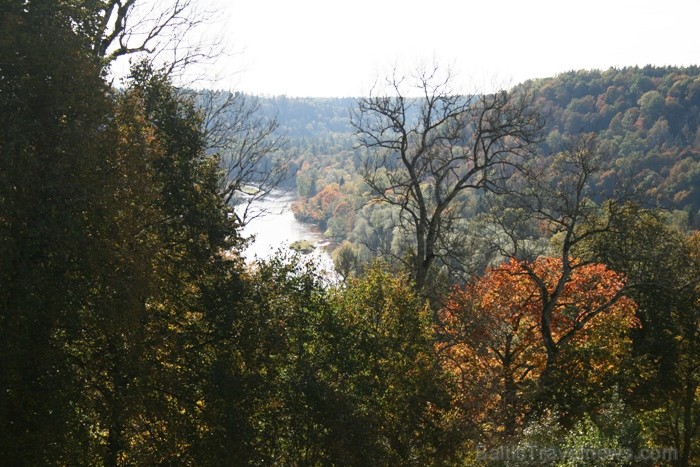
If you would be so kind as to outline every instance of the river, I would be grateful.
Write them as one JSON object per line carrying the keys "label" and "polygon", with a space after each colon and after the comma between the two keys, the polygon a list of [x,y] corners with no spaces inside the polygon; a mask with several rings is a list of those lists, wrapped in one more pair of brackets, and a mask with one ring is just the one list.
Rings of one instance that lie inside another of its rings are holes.
{"label": "river", "polygon": [[279,190],[273,190],[268,196],[252,203],[249,210],[253,215],[261,213],[247,224],[242,232],[243,237],[255,236],[254,240],[243,253],[243,257],[249,262],[258,259],[267,259],[273,256],[278,250],[289,250],[289,244],[299,240],[307,240],[316,245],[316,249],[309,255],[318,261],[322,269],[328,271],[333,271],[333,263],[329,254],[321,245],[327,245],[327,241],[320,232],[316,231],[310,226],[300,223],[294,216],[291,210],[291,206],[295,199],[295,193],[286,193]]}

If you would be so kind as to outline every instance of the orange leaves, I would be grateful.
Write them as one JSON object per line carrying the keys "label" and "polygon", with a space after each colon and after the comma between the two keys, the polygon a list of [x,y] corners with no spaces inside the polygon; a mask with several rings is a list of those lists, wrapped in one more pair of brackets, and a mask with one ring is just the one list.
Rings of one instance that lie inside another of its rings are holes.
{"label": "orange leaves", "polygon": [[339,189],[338,183],[331,183],[326,185],[323,189],[311,199],[318,204],[319,208],[323,211],[329,211],[333,205],[335,205],[341,196]]}
{"label": "orange leaves", "polygon": [[[544,306],[554,300],[551,325],[554,340],[559,343],[565,334],[573,332],[584,334],[585,329],[606,324],[606,317],[615,316],[628,326],[636,325],[633,302],[622,295],[624,284],[624,278],[602,264],[581,264],[576,260],[571,261],[572,271],[568,280],[562,278],[564,273],[561,258],[540,258],[530,264],[512,260],[490,269],[477,281],[462,289],[454,289],[442,313],[443,321],[448,327],[470,315],[480,324],[470,329],[477,334],[464,337],[477,338],[486,332],[490,338],[518,338],[520,342],[526,341],[535,345],[539,339],[532,335],[532,331],[540,325]],[[555,295],[556,290],[563,283],[562,293]]]}
{"label": "orange leaves", "polygon": [[[446,366],[457,375],[462,385],[463,397],[475,412],[471,416],[475,419],[483,417],[499,421],[506,427],[517,422],[509,413],[524,413],[528,392],[554,361],[545,345],[544,333],[549,331],[557,352],[561,350],[564,355],[557,363],[568,368],[577,367],[591,369],[577,373],[586,381],[592,382],[596,374],[609,374],[619,367],[621,357],[629,347],[628,328],[636,324],[634,301],[623,296],[624,278],[602,264],[583,264],[575,260],[570,261],[570,272],[558,258],[539,258],[533,264],[512,260],[490,269],[479,279],[463,288],[454,288],[440,315],[444,342],[439,346]],[[480,391],[485,387],[491,388],[490,392]]]}
{"label": "orange leaves", "polygon": [[340,209],[340,204],[343,200],[343,195],[340,191],[339,186],[336,182],[328,184],[314,196],[307,200],[299,200],[294,204],[293,209],[296,216],[302,219],[325,226],[325,224],[332,216],[336,214],[336,210]]}

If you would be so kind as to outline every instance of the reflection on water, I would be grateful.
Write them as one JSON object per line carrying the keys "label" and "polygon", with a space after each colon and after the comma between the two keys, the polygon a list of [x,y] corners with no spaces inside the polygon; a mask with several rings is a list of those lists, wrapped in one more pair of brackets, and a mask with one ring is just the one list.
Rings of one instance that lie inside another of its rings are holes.
{"label": "reflection on water", "polygon": [[332,261],[329,255],[321,245],[328,243],[322,235],[296,220],[291,210],[291,206],[295,198],[294,194],[286,194],[278,190],[274,190],[262,200],[253,201],[249,210],[252,215],[261,214],[249,222],[242,231],[244,238],[253,235],[255,239],[242,254],[247,261],[270,258],[280,249],[288,250],[291,243],[300,240],[308,240],[317,246],[314,252],[309,255],[318,260],[322,268],[328,271],[333,271]]}

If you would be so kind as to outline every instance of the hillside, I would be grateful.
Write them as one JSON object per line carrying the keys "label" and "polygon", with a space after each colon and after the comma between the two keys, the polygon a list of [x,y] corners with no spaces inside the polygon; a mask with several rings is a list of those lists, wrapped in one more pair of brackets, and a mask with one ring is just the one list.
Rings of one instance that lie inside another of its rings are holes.
{"label": "hillside", "polygon": [[582,132],[596,132],[602,149],[607,156],[614,159],[617,173],[608,175],[623,178],[632,177],[653,204],[669,209],[681,209],[688,212],[690,222],[697,226],[700,205],[700,134],[698,127],[700,120],[700,67],[676,68],[637,67],[602,71],[583,71],[564,73],[552,78],[526,83],[535,87],[538,97],[537,102],[549,115],[543,152],[555,152],[566,137]]}
{"label": "hillside", "polygon": [[[595,132],[603,154],[614,160],[615,171],[606,173],[600,183],[604,185],[630,179],[644,193],[648,205],[687,212],[689,224],[697,226],[700,219],[700,154],[700,67],[679,68],[675,67],[632,67],[602,71],[572,71],[549,78],[523,83],[517,87],[533,86],[536,96],[535,102],[548,117],[540,150],[543,155],[559,151],[566,139],[581,133]],[[297,175],[303,179],[321,177],[314,190],[300,190],[307,199],[323,189],[324,184],[352,179],[354,174],[339,174],[350,169],[345,158],[357,155],[349,117],[354,101],[350,99],[276,98],[261,98],[261,105],[268,115],[277,115],[281,129],[287,133],[296,152]],[[318,219],[320,215],[306,216]]]}

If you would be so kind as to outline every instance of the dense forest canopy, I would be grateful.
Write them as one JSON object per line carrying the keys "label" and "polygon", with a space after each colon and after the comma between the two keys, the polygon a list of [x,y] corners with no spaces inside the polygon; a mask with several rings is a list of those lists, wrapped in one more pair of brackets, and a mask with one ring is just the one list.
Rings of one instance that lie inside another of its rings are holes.
{"label": "dense forest canopy", "polygon": [[688,213],[691,223],[695,224],[700,208],[700,173],[698,169],[700,160],[700,71],[698,67],[676,68],[637,67],[618,70],[573,72],[561,74],[552,79],[540,80],[534,83],[540,98],[539,103],[551,114],[543,151],[556,151],[562,137],[580,132],[596,132],[602,149],[615,162],[615,172],[605,176],[631,177],[640,184],[649,201],[660,207],[683,210]]}
{"label": "dense forest canopy", "polygon": [[[0,5],[0,464],[5,465],[495,465],[697,465],[700,412],[700,235],[697,231],[700,81],[697,68],[645,68],[569,73],[469,99],[433,87],[432,74],[424,75],[425,100],[375,96],[363,100],[267,98],[213,92],[197,94],[173,85],[173,66],[158,67],[153,59],[135,60],[122,88],[106,80],[112,57],[150,49],[129,26],[134,2],[12,1]],[[249,265],[242,260],[241,228],[246,221],[232,207],[240,192],[262,196],[285,178],[298,190],[297,217],[319,224],[338,244],[334,254],[341,280],[331,283],[303,255],[283,254]],[[187,17],[188,1],[178,2],[154,23],[156,36]]]}
{"label": "dense forest canopy", "polygon": [[[615,168],[601,177],[600,184],[629,180],[642,186],[648,205],[686,212],[691,225],[696,225],[700,204],[699,186],[700,140],[698,129],[700,118],[700,69],[696,67],[655,67],[650,66],[596,71],[573,71],[519,85],[533,87],[536,96],[535,103],[547,116],[540,152],[551,154],[561,149],[563,141],[578,134],[592,132],[596,134],[602,151],[615,161]],[[267,115],[277,115],[281,125],[299,151],[299,161],[311,161],[315,168],[323,167],[331,173],[339,163],[333,159],[340,151],[347,155],[357,146],[350,123],[350,113],[354,101],[350,99],[274,98],[260,98]],[[338,177],[328,177],[336,182]],[[298,175],[304,176],[303,168]]]}

